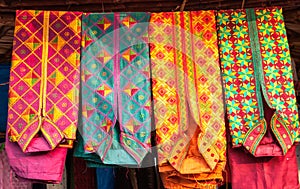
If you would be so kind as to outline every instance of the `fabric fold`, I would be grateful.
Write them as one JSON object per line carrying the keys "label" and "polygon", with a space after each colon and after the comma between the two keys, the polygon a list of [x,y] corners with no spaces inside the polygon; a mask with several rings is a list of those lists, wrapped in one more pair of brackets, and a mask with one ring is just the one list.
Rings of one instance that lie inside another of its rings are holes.
{"label": "fabric fold", "polygon": [[[291,61],[284,22],[281,8],[275,7],[269,8],[242,9],[236,10],[224,10],[218,11],[217,18],[219,44],[222,75],[225,87],[225,95],[228,115],[233,147],[243,146],[251,153],[255,156],[278,156],[285,155],[295,142],[299,142],[299,121],[293,79]],[[271,119],[266,120],[266,110],[273,114]],[[272,132],[273,138],[269,132]]]}

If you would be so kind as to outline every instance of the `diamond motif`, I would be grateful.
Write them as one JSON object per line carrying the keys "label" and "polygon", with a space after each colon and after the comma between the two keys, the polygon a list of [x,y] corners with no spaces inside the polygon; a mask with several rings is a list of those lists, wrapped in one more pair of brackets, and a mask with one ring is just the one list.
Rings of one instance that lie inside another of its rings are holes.
{"label": "diamond motif", "polygon": [[145,120],[149,118],[149,113],[147,109],[143,108],[142,108],[134,114],[135,119],[141,123],[145,122]]}
{"label": "diamond motif", "polygon": [[172,115],[168,118],[168,121],[173,124],[175,124],[177,122],[178,118],[176,116]]}
{"label": "diamond motif", "polygon": [[202,76],[198,78],[198,81],[202,84],[206,83],[208,79],[203,75],[200,75]]}
{"label": "diamond motif", "polygon": [[64,79],[65,76],[59,71],[57,70],[53,72],[48,78],[48,80],[52,82],[54,85],[59,85],[63,80],[64,82],[65,77]]}
{"label": "diamond motif", "polygon": [[194,28],[198,33],[202,31],[204,28],[203,24],[197,23],[194,27]]}
{"label": "diamond motif", "polygon": [[130,96],[131,97],[132,96],[139,90],[133,83],[129,82],[125,88],[124,86],[124,92]]}
{"label": "diamond motif", "polygon": [[72,108],[72,104],[68,98],[63,98],[60,102],[55,105],[63,112],[65,112],[61,114],[65,114],[65,113],[71,106]]}
{"label": "diamond motif", "polygon": [[135,114],[135,113],[139,108],[140,107],[137,103],[133,101],[129,101],[127,105],[125,105],[127,108],[129,112],[129,113],[134,114]]}
{"label": "diamond motif", "polygon": [[158,93],[160,96],[164,96],[165,95],[167,91],[166,92],[165,88],[161,87],[158,89]]}
{"label": "diamond motif", "polygon": [[112,125],[112,121],[109,119],[105,118],[101,124],[101,128],[107,132],[109,132],[110,129]]}
{"label": "diamond motif", "polygon": [[37,112],[31,108],[29,108],[31,107],[27,108],[24,112],[22,118],[28,123],[31,119],[32,121],[33,117],[37,115]]}
{"label": "diamond motif", "polygon": [[126,16],[128,17],[125,17],[122,21],[123,24],[128,27],[128,28],[132,26],[132,25],[137,23],[135,19],[130,16]]}
{"label": "diamond motif", "polygon": [[105,51],[103,48],[97,56],[98,59],[101,63],[106,64],[110,59],[111,61],[112,56],[106,51]]}
{"label": "diamond motif", "polygon": [[177,99],[173,96],[171,96],[171,97],[167,99],[167,101],[170,105],[174,105],[177,101]]}
{"label": "diamond motif", "polygon": [[35,36],[31,36],[26,42],[27,47],[29,47],[32,51],[36,49],[41,46],[41,41],[37,38]]}
{"label": "diamond motif", "polygon": [[97,92],[99,94],[102,96],[106,97],[108,95],[112,92],[112,89],[108,86],[106,84],[102,84],[102,85],[98,87]]}
{"label": "diamond motif", "polygon": [[112,108],[112,105],[105,101],[100,98],[97,98],[98,103],[97,104],[96,102],[97,106],[101,112],[101,113],[108,114],[110,110],[111,112]]}
{"label": "diamond motif", "polygon": [[40,80],[38,75],[32,71],[30,72],[25,76],[22,78],[24,78],[23,80],[30,86],[34,86],[32,85],[36,84],[36,82]]}
{"label": "diamond motif", "polygon": [[209,92],[210,90],[213,94],[217,89],[218,91],[217,87],[213,84],[211,84],[208,89],[209,89]]}
{"label": "diamond motif", "polygon": [[148,99],[149,99],[148,96],[149,98],[148,94],[147,94],[140,90],[138,90],[134,96],[134,100],[140,104],[141,105],[145,104]]}
{"label": "diamond motif", "polygon": [[57,49],[58,50],[62,49],[62,48],[66,43],[66,41],[59,35],[57,35],[48,43],[53,46],[53,48]]}
{"label": "diamond motif", "polygon": [[[55,122],[57,122],[57,126],[58,124],[61,131],[62,131],[66,129],[67,128],[72,125],[70,121],[68,120],[70,119],[67,119],[65,114],[64,113],[60,113],[57,117],[61,117]],[[56,114],[57,113],[53,114],[56,115]]]}
{"label": "diamond motif", "polygon": [[109,20],[105,17],[102,18],[102,19],[97,22],[97,26],[98,25],[100,29],[105,30],[111,26],[111,24],[110,20]]}
{"label": "diamond motif", "polygon": [[140,122],[139,124],[136,120],[133,119],[130,119],[126,124],[126,129],[130,131],[131,133],[135,133],[138,129],[136,129],[140,126]]}
{"label": "diamond motif", "polygon": [[133,49],[129,48],[122,53],[122,58],[126,60],[127,62],[131,62],[134,58],[135,60],[136,55],[137,56],[135,51]]}
{"label": "diamond motif", "polygon": [[165,125],[161,125],[163,126],[159,129],[165,136],[167,134],[170,129]]}
{"label": "diamond motif", "polygon": [[26,60],[25,58],[25,61],[28,62],[28,67],[29,65],[32,69],[33,68],[38,65],[41,60],[34,54],[32,54],[28,56]]}
{"label": "diamond motif", "polygon": [[207,70],[208,73],[212,75],[213,74],[214,74],[216,70],[213,66],[209,66]]}
{"label": "diamond motif", "polygon": [[209,98],[206,94],[204,94],[200,96],[200,100],[205,103],[206,103]]}

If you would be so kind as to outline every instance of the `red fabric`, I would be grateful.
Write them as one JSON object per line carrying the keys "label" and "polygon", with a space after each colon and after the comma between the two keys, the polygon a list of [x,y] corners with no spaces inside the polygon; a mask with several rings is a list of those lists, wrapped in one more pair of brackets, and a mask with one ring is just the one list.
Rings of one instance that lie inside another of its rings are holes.
{"label": "red fabric", "polygon": [[287,153],[285,156],[275,157],[255,157],[249,153],[239,148],[228,148],[229,153],[228,157],[229,161],[229,165],[231,172],[231,181],[233,189],[299,189],[298,176],[298,170],[296,156],[295,151],[296,147],[294,145]]}

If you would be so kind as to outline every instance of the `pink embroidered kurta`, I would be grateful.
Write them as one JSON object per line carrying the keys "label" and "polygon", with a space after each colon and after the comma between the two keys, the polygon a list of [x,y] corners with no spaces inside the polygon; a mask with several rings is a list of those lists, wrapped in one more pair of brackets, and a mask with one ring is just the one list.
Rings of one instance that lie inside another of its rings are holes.
{"label": "pink embroidered kurta", "polygon": [[75,133],[77,125],[78,105],[79,69],[80,57],[81,25],[81,13],[77,12],[47,11],[20,11],[16,11],[15,29],[9,92],[8,123],[7,130],[10,141],[18,143],[23,152],[31,152],[52,150],[59,144],[62,146],[72,147],[72,142],[75,138]]}

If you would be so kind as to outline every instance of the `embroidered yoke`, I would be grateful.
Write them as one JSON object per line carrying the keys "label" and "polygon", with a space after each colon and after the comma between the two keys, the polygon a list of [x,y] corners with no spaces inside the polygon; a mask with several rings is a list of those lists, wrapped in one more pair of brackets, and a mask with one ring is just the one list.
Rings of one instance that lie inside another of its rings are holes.
{"label": "embroidered yoke", "polygon": [[[282,13],[282,9],[278,8],[258,8],[260,9],[232,10],[223,10],[219,11],[217,17],[220,54],[221,63],[223,74],[222,74],[225,87],[225,94],[230,131],[231,131],[233,147],[241,146],[242,145],[251,153],[255,156],[278,156],[286,154],[295,141],[299,142],[299,136],[298,132],[299,124],[294,87],[290,55]],[[264,108],[272,109],[274,113],[270,121],[266,121],[264,113]],[[275,137],[266,137],[273,135]]]}
{"label": "embroidered yoke", "polygon": [[87,152],[94,152],[99,155],[103,163],[108,164],[127,164],[136,165],[140,164],[146,154],[150,151],[151,107],[150,72],[149,67],[148,30],[149,13],[112,13],[102,14],[94,13],[92,14],[84,14],[83,19],[84,40],[82,51],[82,117],[83,123],[82,134]]}
{"label": "embroidered yoke", "polygon": [[8,120],[8,136],[10,141],[18,143],[23,152],[47,151],[53,149],[58,145],[66,147],[72,147],[72,142],[75,138],[76,132],[78,113],[78,106],[79,70],[81,31],[81,13],[77,12],[47,11],[38,11],[34,10],[24,11],[16,11],[16,17],[11,71],[9,93]]}
{"label": "embroidered yoke", "polygon": [[[226,145],[224,119],[224,112],[222,96],[222,89],[218,58],[217,37],[215,18],[215,11],[197,11],[193,12],[180,12],[152,13],[150,23],[150,48],[153,82],[154,111],[156,128],[158,155],[160,167],[160,172],[167,172],[170,177],[177,174],[177,178],[173,180],[164,175],[164,183],[165,187],[176,187],[170,182],[175,182],[183,187],[184,183],[178,182],[178,177],[182,177],[183,182],[191,182],[186,180],[189,174],[193,174],[195,179],[192,179],[193,184],[187,185],[197,187],[204,187],[203,183],[198,185],[196,182],[206,182],[207,180],[222,179],[222,171],[225,165],[225,157]],[[210,186],[215,187],[217,182],[212,182]]]}

